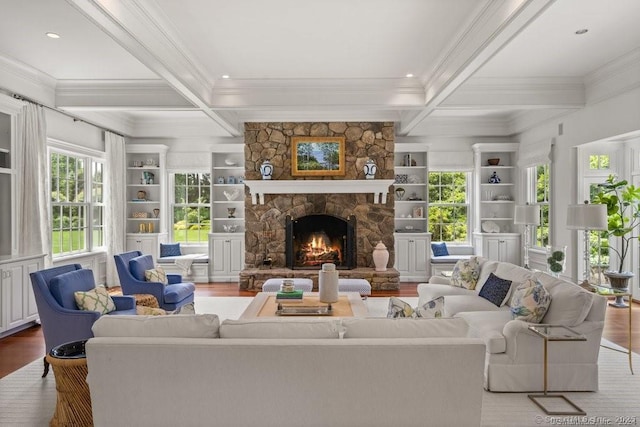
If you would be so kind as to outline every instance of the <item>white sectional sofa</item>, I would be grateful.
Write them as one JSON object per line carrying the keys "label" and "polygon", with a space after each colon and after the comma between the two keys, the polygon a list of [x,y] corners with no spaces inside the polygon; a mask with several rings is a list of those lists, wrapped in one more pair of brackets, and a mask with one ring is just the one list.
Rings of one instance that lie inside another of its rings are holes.
{"label": "white sectional sofa", "polygon": [[[549,390],[562,391],[594,391],[598,389],[598,359],[600,342],[603,329],[606,305],[605,298],[587,291],[577,285],[554,277],[542,272],[534,272],[509,263],[490,261],[477,256],[480,272],[475,290],[453,286],[448,278],[433,276],[428,283],[418,284],[419,305],[444,295],[444,314],[465,319],[469,325],[469,336],[480,338],[486,343],[485,374],[484,387],[491,391],[508,392],[543,391],[543,340],[527,328],[533,323],[513,319],[510,304],[514,289],[528,278],[535,278],[547,290],[552,300],[540,323],[567,326],[585,335],[588,340],[581,342],[550,342],[548,350]],[[499,307],[478,294],[491,273],[500,278],[512,281],[511,290],[503,305]]]}
{"label": "white sectional sofa", "polygon": [[122,316],[112,320],[106,315],[94,324],[94,336],[86,345],[93,418],[96,426],[127,425],[146,426],[169,425],[270,426],[383,426],[396,425],[479,426],[481,421],[482,387],[485,346],[480,339],[466,337],[468,329],[464,319],[353,319],[349,320],[285,319],[218,322],[216,315],[175,315],[158,317]]}

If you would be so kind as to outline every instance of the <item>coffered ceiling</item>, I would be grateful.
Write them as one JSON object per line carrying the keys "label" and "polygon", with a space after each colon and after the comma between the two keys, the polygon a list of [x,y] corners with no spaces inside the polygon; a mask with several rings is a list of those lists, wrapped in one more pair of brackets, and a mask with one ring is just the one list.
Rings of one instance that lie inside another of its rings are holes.
{"label": "coffered ceiling", "polygon": [[[640,1],[631,0],[225,0],[2,0],[0,19],[0,87],[54,107],[68,111],[91,122],[136,137],[240,136],[244,121],[396,121],[399,135],[418,136],[507,136],[584,106],[590,77],[609,64],[637,53],[640,48]],[[61,35],[57,40],[45,36],[48,31]]]}

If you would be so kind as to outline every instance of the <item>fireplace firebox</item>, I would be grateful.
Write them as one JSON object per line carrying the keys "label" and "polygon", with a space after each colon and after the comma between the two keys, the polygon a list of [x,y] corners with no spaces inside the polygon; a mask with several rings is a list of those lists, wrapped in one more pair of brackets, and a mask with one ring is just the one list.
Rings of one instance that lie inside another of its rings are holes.
{"label": "fireplace firebox", "polygon": [[294,220],[291,216],[287,215],[286,220],[286,263],[288,268],[295,269],[319,269],[323,263],[334,263],[338,269],[355,269],[356,251],[356,218],[352,215],[345,219],[336,216],[324,214],[314,214],[305,216]]}

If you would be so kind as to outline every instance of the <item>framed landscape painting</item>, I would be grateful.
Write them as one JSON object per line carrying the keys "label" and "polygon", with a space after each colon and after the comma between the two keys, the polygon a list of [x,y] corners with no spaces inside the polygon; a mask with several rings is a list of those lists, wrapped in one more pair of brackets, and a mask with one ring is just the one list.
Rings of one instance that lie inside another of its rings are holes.
{"label": "framed landscape painting", "polygon": [[345,137],[307,137],[297,136],[292,138],[292,176],[341,176],[345,175]]}

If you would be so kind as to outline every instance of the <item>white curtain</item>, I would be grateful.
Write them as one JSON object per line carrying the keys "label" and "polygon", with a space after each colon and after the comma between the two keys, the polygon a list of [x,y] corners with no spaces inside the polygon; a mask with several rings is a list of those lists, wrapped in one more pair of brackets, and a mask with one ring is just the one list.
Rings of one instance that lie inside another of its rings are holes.
{"label": "white curtain", "polygon": [[52,266],[51,247],[51,226],[48,193],[46,122],[44,108],[31,103],[26,103],[18,117],[16,133],[17,139],[17,155],[16,162],[17,177],[16,187],[18,196],[16,225],[17,229],[17,249],[19,255],[26,255],[45,254],[45,266]]}
{"label": "white curtain", "polygon": [[113,256],[123,252],[125,248],[125,201],[126,190],[125,179],[126,175],[125,140],[122,136],[106,131],[105,136],[105,149],[107,158],[106,173],[106,185],[105,192],[106,210],[105,214],[106,220],[107,268],[107,286],[119,286],[120,284]]}

